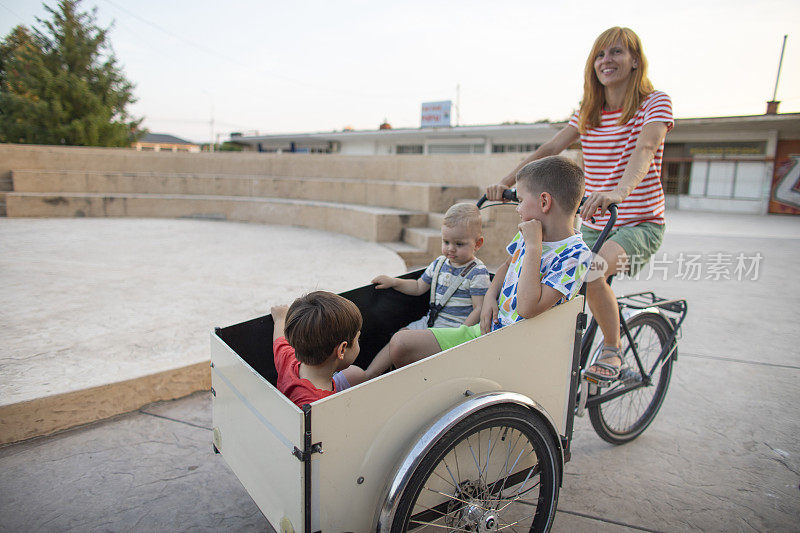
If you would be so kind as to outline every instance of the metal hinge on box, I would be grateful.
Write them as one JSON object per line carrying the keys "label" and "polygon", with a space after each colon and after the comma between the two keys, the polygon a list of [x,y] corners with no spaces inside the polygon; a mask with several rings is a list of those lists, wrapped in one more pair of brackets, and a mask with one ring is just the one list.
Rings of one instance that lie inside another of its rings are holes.
{"label": "metal hinge on box", "polygon": [[587,314],[582,312],[577,315],[577,319],[576,326],[577,328],[582,330],[586,328],[587,322]]}
{"label": "metal hinge on box", "polygon": [[314,453],[324,453],[321,441],[312,445],[309,452],[304,452],[297,447],[294,447],[292,453],[297,459],[301,461],[306,461]]}

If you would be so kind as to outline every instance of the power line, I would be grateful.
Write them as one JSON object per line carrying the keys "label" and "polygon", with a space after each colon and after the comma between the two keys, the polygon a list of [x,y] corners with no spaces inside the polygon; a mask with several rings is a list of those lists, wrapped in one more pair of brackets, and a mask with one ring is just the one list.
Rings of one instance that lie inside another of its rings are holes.
{"label": "power line", "polygon": [[12,14],[13,15],[22,23],[24,23],[24,18],[20,15],[4,4],[0,2],[0,7],[2,7]]}
{"label": "power line", "polygon": [[334,93],[365,98],[388,99],[411,96],[406,94],[370,93],[344,89],[333,86],[324,86],[300,80],[260,66],[255,67],[241,62],[236,59],[188,39],[169,30],[137,14],[130,11],[112,0],[103,0],[126,14],[162,32],[167,35],[203,52],[216,56],[226,62],[251,71],[255,70],[276,78],[301,86],[321,91],[327,94]]}

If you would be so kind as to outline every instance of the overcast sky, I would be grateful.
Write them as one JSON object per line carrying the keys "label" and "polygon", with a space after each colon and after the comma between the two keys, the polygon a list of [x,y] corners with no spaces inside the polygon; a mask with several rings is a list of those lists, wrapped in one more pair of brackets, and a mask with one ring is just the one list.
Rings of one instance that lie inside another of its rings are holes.
{"label": "overcast sky", "polygon": [[[112,25],[110,42],[128,78],[135,83],[138,102],[129,109],[153,132],[173,134],[200,143],[214,135],[226,139],[231,131],[278,133],[377,128],[385,118],[396,128],[419,127],[421,102],[455,99],[460,85],[460,124],[466,125],[567,118],[581,97],[584,62],[596,35],[614,24],[633,28],[642,39],[654,85],[672,96],[676,118],[762,114],[773,94],[783,36],[789,33],[777,95],[781,112],[800,112],[800,1],[794,0],[677,0],[668,3],[619,0],[615,2],[577,1],[383,1],[159,0],[83,0],[84,10],[96,6],[100,26]],[[41,2],[34,0],[0,0],[0,36],[5,36],[16,24],[35,25],[35,17],[46,16]]]}

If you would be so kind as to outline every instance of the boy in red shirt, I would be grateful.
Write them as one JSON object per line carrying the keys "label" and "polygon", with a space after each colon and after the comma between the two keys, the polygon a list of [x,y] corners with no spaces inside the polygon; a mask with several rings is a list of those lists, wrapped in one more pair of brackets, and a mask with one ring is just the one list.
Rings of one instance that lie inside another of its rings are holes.
{"label": "boy in red shirt", "polygon": [[316,291],[295,300],[290,307],[284,305],[272,307],[271,312],[274,321],[273,340],[274,361],[278,376],[277,388],[299,407],[366,381],[366,376],[363,369],[352,365],[360,351],[359,341],[362,319],[360,312],[354,303],[338,295],[323,291]]}

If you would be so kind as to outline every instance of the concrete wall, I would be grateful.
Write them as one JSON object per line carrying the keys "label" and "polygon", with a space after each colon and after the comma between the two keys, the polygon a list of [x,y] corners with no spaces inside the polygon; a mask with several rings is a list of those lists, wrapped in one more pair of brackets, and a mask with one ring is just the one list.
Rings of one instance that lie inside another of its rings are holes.
{"label": "concrete wall", "polygon": [[373,179],[383,180],[414,181],[483,186],[496,182],[524,158],[525,154],[471,155],[402,155],[353,156],[326,154],[276,154],[241,152],[189,153],[138,152],[131,149],[70,147],[0,144],[0,181],[10,176],[10,170],[71,170],[174,173],[230,174]]}

